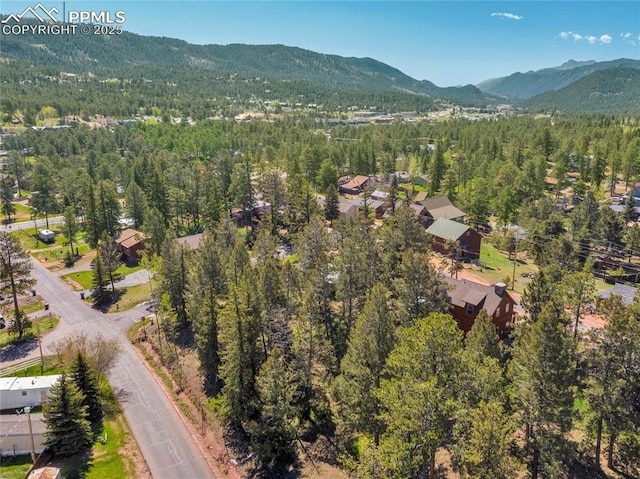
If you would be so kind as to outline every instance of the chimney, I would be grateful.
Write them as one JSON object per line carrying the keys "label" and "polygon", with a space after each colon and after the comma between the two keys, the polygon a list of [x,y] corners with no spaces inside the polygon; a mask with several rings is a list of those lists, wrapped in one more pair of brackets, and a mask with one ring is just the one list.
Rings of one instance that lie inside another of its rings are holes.
{"label": "chimney", "polygon": [[502,298],[506,292],[507,287],[506,283],[498,282],[494,284],[495,293]]}

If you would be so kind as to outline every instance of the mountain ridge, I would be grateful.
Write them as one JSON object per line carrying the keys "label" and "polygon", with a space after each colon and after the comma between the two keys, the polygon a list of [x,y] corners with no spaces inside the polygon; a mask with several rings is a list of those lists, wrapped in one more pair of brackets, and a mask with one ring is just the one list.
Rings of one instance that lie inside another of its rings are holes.
{"label": "mountain ridge", "polygon": [[640,69],[640,60],[624,58],[617,59],[603,62],[570,60],[557,67],[552,67],[524,73],[516,72],[508,76],[486,80],[475,85],[483,92],[510,100],[525,100],[550,91],[557,91],[597,71],[620,67]]}
{"label": "mountain ridge", "polygon": [[100,36],[88,35],[41,36],[35,35],[31,38],[12,36],[3,37],[2,54],[39,64],[84,70],[141,65],[158,65],[189,66],[247,77],[261,77],[280,80],[302,80],[342,89],[382,91],[394,91],[426,96],[470,106],[485,106],[497,100],[491,95],[485,94],[471,84],[461,87],[440,87],[427,80],[416,80],[398,69],[370,57],[356,58],[315,52],[298,47],[279,44],[263,45],[252,45],[233,43],[226,45],[201,45],[191,44],[183,40],[166,37],[144,36],[124,31],[121,35]]}

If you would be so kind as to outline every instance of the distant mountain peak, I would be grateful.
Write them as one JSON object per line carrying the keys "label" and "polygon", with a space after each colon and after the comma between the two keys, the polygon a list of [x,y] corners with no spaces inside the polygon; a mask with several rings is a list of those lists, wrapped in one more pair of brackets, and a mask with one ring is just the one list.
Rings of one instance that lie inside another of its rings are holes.
{"label": "distant mountain peak", "polygon": [[554,69],[559,70],[568,70],[579,67],[583,66],[592,65],[598,62],[592,60],[582,61],[578,61],[571,59],[557,67],[554,67]]}

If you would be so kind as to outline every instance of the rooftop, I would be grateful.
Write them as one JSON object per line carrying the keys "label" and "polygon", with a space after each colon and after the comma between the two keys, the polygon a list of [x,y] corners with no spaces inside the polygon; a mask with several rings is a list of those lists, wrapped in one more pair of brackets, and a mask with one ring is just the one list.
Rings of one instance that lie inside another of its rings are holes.
{"label": "rooftop", "polygon": [[457,240],[466,232],[471,228],[467,225],[445,218],[439,218],[427,228],[426,232],[439,238],[447,240]]}

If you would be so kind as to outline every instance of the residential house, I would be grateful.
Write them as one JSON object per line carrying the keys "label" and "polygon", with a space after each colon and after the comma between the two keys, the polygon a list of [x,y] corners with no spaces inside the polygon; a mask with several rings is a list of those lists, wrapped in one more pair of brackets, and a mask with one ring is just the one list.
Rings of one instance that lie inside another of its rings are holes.
{"label": "residential house", "polygon": [[175,239],[176,243],[180,245],[185,245],[192,250],[197,249],[200,245],[203,234],[199,233],[197,234],[191,235]]}
{"label": "residential house", "polygon": [[339,217],[346,221],[356,217],[358,212],[358,207],[351,201],[343,197],[339,197]]}
{"label": "residential house", "polygon": [[623,304],[628,305],[633,303],[635,298],[637,294],[637,288],[632,286],[627,285],[620,283],[615,283],[613,288],[611,290],[607,290],[601,293],[597,299],[597,304],[599,305],[603,302],[610,302],[613,295],[617,295],[621,297]]}
{"label": "residential house", "polygon": [[[45,442],[44,434],[47,428],[42,413],[30,413],[28,416],[22,407],[13,414],[4,414],[0,415],[0,444],[0,456],[5,456],[24,455],[32,453],[32,447],[31,438],[33,438],[33,445],[36,454],[42,453],[45,448],[44,442]],[[4,403],[1,407],[5,408]]]}
{"label": "residential house", "polygon": [[57,383],[61,376],[59,375],[50,375],[48,376],[18,377],[8,377],[0,379],[0,402],[2,409],[18,409],[27,406],[39,406],[46,401],[51,392],[52,387]]}
{"label": "residential house", "polygon": [[471,329],[480,311],[484,310],[492,320],[499,335],[504,338],[508,335],[513,321],[515,301],[508,292],[505,283],[496,283],[492,285],[485,285],[465,279],[457,279],[449,277],[444,277],[447,287],[447,294],[450,300],[453,316],[462,330],[466,333]]}
{"label": "residential house", "polygon": [[449,251],[447,245],[447,241],[454,241],[458,243],[458,257],[462,259],[479,260],[480,254],[482,235],[469,226],[464,224],[441,217],[434,222],[425,231],[434,237],[432,246],[433,250],[442,254],[448,255]]}
{"label": "residential house", "polygon": [[420,191],[415,194],[415,195],[413,199],[413,203],[416,204],[421,204],[421,206],[423,202],[428,199],[428,193],[425,191]]}
{"label": "residential house", "polygon": [[363,192],[366,188],[371,186],[373,182],[372,178],[368,176],[358,175],[346,182],[338,186],[339,193],[343,194],[347,194],[358,195]]}
{"label": "residential house", "polygon": [[147,238],[145,234],[134,229],[125,229],[115,241],[117,251],[120,252],[125,261],[131,263],[138,263],[140,259],[139,252],[140,250],[144,249]]}
{"label": "residential house", "polygon": [[385,212],[386,208],[386,201],[375,200],[370,198],[365,201],[365,198],[359,197],[353,200],[353,204],[358,208],[358,212],[362,211],[365,206],[365,202],[369,211],[374,211],[376,218],[382,218]]}
{"label": "residential house", "polygon": [[462,221],[466,215],[466,213],[454,206],[451,202],[448,197],[444,196],[434,197],[426,199],[420,203],[427,209],[427,216],[433,220],[436,220],[440,218],[444,218],[456,221]]}
{"label": "residential house", "polygon": [[379,190],[375,190],[370,195],[373,200],[377,200],[386,202],[387,201],[390,194],[391,193]]}

